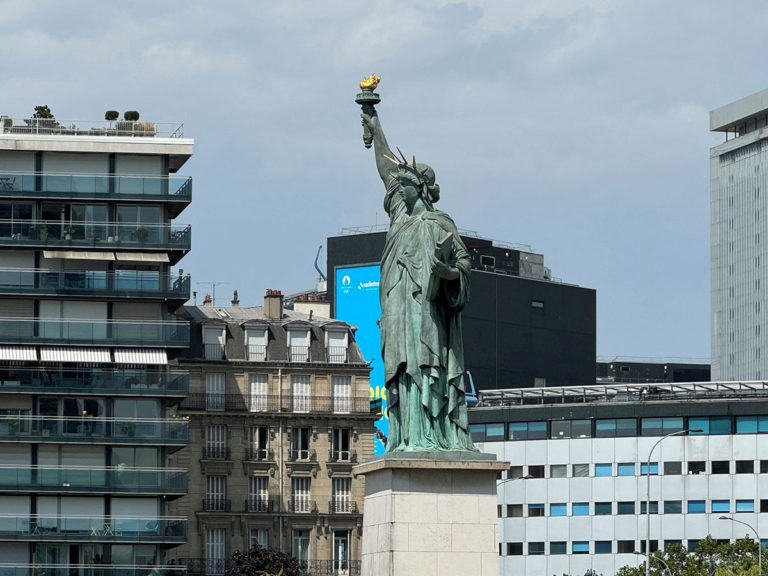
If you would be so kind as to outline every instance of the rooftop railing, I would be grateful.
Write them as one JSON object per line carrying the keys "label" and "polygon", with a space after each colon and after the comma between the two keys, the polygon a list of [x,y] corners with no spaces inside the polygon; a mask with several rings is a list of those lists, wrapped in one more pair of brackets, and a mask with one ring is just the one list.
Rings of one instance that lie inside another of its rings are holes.
{"label": "rooftop railing", "polygon": [[188,440],[188,421],[179,419],[139,419],[96,417],[86,415],[80,416],[64,417],[33,415],[13,415],[9,414],[0,419],[0,442],[27,442],[32,441],[66,443],[148,444],[174,446],[184,446]]}
{"label": "rooftop railing", "polygon": [[0,491],[83,492],[180,495],[186,494],[188,482],[187,470],[170,468],[110,467],[60,466],[6,465],[0,465]]}
{"label": "rooftop railing", "polygon": [[49,370],[45,368],[4,367],[0,367],[0,392],[75,394],[105,394],[155,396],[186,396],[189,386],[189,375],[187,371],[166,369],[156,370],[115,370],[90,368],[86,369]]}
{"label": "rooftop railing", "polygon": [[0,514],[0,538],[4,540],[63,541],[101,541],[121,543],[142,542],[150,543],[155,542],[182,543],[186,541],[187,531],[187,519],[180,517],[139,517],[96,515],[85,516],[49,515],[40,514],[36,515]]}
{"label": "rooftop railing", "polygon": [[0,223],[0,245],[17,247],[28,246],[80,248],[95,248],[106,250],[121,248],[163,250],[189,250],[191,245],[191,226],[182,224],[148,224],[136,222],[124,223],[97,221],[78,221],[15,219],[2,219]]}
{"label": "rooftop railing", "polygon": [[191,411],[203,411],[208,410],[230,412],[305,412],[335,414],[371,414],[371,405],[369,397],[344,397],[342,402],[329,396],[302,396],[298,397],[269,395],[249,397],[249,395],[192,393],[179,404],[179,409]]}
{"label": "rooftop railing", "polygon": [[0,318],[0,343],[29,344],[82,344],[166,347],[187,347],[189,343],[190,327],[187,321],[151,321],[95,320],[61,319]]}
{"label": "rooftop railing", "polygon": [[128,121],[124,120],[108,121],[78,121],[37,118],[14,119],[7,116],[0,116],[0,130],[2,134],[27,135],[80,136],[102,137],[106,136],[119,137],[148,137],[183,138],[184,123],[158,123],[143,121]]}
{"label": "rooftop railing", "polygon": [[166,200],[191,201],[192,187],[192,177],[172,176],[146,176],[87,174],[28,173],[21,172],[0,172],[0,197],[16,196],[54,198],[110,199],[115,198],[123,200],[128,199],[148,200],[153,201]]}
{"label": "rooftop railing", "polygon": [[0,563],[0,576],[62,576],[92,576],[97,574],[101,576],[144,576],[148,575],[157,576],[187,576],[187,570],[185,566],[171,565],[125,565],[63,564],[39,563],[34,564]]}
{"label": "rooftop railing", "polygon": [[512,405],[586,403],[607,402],[670,401],[693,401],[708,399],[768,398],[768,382],[760,381],[735,382],[709,382],[642,384],[600,384],[584,386],[530,388],[480,391],[478,408]]}
{"label": "rooftop railing", "polygon": [[53,271],[42,269],[0,268],[0,294],[86,295],[119,298],[146,298],[188,300],[190,293],[190,275],[162,274],[150,271],[132,270],[102,271],[94,270]]}

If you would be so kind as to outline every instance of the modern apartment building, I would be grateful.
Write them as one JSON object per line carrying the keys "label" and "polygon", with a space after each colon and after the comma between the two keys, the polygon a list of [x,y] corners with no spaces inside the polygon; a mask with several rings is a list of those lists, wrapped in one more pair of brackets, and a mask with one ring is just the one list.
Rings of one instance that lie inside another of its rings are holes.
{"label": "modern apartment building", "polygon": [[768,347],[768,151],[768,89],[719,108],[710,113],[710,130],[725,134],[725,142],[710,149],[711,253],[711,342],[712,380],[759,380],[768,377],[768,355],[764,352]]}
{"label": "modern apartment building", "polygon": [[166,466],[169,455],[186,445],[189,430],[185,421],[169,418],[168,410],[188,394],[188,375],[169,364],[189,343],[189,323],[171,314],[189,298],[189,277],[171,269],[190,249],[190,228],[174,221],[191,200],[191,179],[175,176],[193,152],[193,141],[183,137],[181,127],[131,122],[74,124],[48,119],[14,120],[4,116],[0,120],[0,574],[16,576],[105,574],[110,575],[166,574],[166,551],[187,540],[187,519],[168,516],[167,503],[187,493],[187,472]]}
{"label": "modern apartment building", "polygon": [[636,566],[644,560],[635,553],[679,543],[692,551],[705,536],[726,540],[755,536],[747,527],[720,516],[744,522],[768,539],[768,382],[707,382],[703,383],[615,384],[571,387],[482,392],[479,407],[470,410],[471,429],[478,448],[512,464],[498,483],[500,573],[508,576],[552,574],[613,574],[624,565]]}
{"label": "modern apartment building", "polygon": [[359,575],[361,551],[363,477],[353,477],[352,466],[373,456],[373,423],[379,416],[370,410],[369,367],[355,342],[354,329],[345,323],[284,309],[282,294],[269,290],[262,308],[239,307],[236,297],[231,306],[186,306],[179,315],[191,322],[192,346],[179,363],[190,375],[190,396],[178,406],[178,414],[190,419],[190,445],[172,456],[174,465],[190,470],[189,497],[170,503],[174,514],[190,517],[189,543],[172,551],[177,563],[186,566],[190,574],[222,574],[233,551],[244,551],[256,544],[282,550],[301,560],[312,575]]}

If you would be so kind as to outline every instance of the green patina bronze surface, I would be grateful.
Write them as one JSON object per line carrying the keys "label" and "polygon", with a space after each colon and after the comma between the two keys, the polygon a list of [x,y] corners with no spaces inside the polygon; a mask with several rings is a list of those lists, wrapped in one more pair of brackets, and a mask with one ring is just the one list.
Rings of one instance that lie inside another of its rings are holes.
{"label": "green patina bronze surface", "polygon": [[395,155],[388,145],[371,98],[363,98],[361,93],[357,100],[363,107],[364,141],[368,147],[373,142],[377,167],[386,189],[384,206],[390,218],[390,227],[381,261],[380,295],[381,309],[381,346],[384,363],[389,420],[389,433],[385,454],[410,453],[418,457],[428,454],[441,458],[447,456],[477,459],[477,451],[469,436],[460,312],[469,298],[470,278],[470,257],[451,218],[433,207],[441,194],[431,167]]}

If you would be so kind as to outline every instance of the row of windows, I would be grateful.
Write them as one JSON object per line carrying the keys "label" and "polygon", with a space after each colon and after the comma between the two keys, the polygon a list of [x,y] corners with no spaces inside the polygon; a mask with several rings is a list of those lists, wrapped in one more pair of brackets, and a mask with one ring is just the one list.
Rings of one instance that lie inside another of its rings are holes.
{"label": "row of windows", "polygon": [[[612,502],[571,502],[571,516],[589,516],[591,511],[593,516],[610,515],[633,515],[637,513],[638,507],[636,501],[628,501]],[[730,499],[710,500],[688,500],[685,508],[688,514],[699,514],[707,513],[707,506],[710,513],[728,513],[732,511],[739,513],[748,513],[755,512],[755,500],[737,499],[733,504]],[[504,509],[502,505],[498,505],[498,517],[523,517],[524,504],[506,504],[506,516],[503,516]],[[668,500],[663,502],[663,514],[683,514],[683,500]],[[561,517],[568,516],[568,503],[549,503],[549,517]],[[546,504],[542,503],[527,504],[527,517],[546,517]],[[760,512],[768,512],[768,499],[759,500]],[[650,514],[657,514],[659,509],[657,501],[650,501]],[[646,502],[641,500],[639,507],[639,514],[646,514]]]}
{"label": "row of windows", "polygon": [[746,434],[768,433],[768,416],[717,416],[715,417],[691,417],[587,419],[475,424],[470,425],[473,440],[477,442],[488,441],[554,439],[599,438],[649,436],[661,436],[684,430],[702,430],[698,432],[690,432],[690,435],[715,435]]}
{"label": "row of windows", "polygon": [[[695,475],[709,473],[714,475],[735,473],[736,474],[754,474],[758,469],[760,474],[768,474],[768,460],[757,460],[757,467],[754,460],[737,460],[733,462],[729,460],[701,461],[696,460],[684,463],[680,461],[667,461],[662,463],[664,475],[680,475],[685,473]],[[633,462],[618,463],[572,464],[555,464],[549,465],[549,478],[588,477],[592,476],[597,477],[627,476],[632,477],[637,475],[638,464]],[[511,466],[507,473],[507,479],[537,479],[546,477],[547,465],[530,465],[526,467],[520,466]],[[643,461],[639,466],[640,475],[644,476],[649,474],[649,464]],[[650,462],[650,475],[659,475],[659,462]],[[523,474],[525,468],[527,468],[527,474]],[[570,469],[571,476],[567,476]]]}
{"label": "row of windows", "polygon": [[[615,544],[615,552],[621,554],[633,554],[637,549],[645,555],[646,549],[646,541],[641,539],[637,547],[635,540],[617,540]],[[499,544],[499,555],[514,556],[523,556],[523,542],[507,542]],[[597,540],[592,543],[593,554],[614,554],[614,542],[607,540]],[[551,541],[549,545],[549,555],[563,555],[568,553],[568,541]],[[571,541],[571,554],[590,554],[590,541]],[[545,542],[527,542],[527,555],[545,555]],[[665,549],[674,546],[683,546],[683,540],[672,539],[663,541]],[[686,540],[687,551],[692,552],[698,549],[700,540]],[[650,552],[655,552],[658,548],[658,540],[650,540]],[[760,540],[764,547],[768,542],[767,540]],[[717,540],[719,542],[726,543],[730,540]]]}

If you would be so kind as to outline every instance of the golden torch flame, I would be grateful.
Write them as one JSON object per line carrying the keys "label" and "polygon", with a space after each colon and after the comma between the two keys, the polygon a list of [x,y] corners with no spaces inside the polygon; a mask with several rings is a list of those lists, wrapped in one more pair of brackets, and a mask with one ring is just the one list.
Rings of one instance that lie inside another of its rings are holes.
{"label": "golden torch flame", "polygon": [[360,88],[364,90],[375,90],[381,79],[381,77],[373,74],[368,77],[363,79],[360,83]]}

